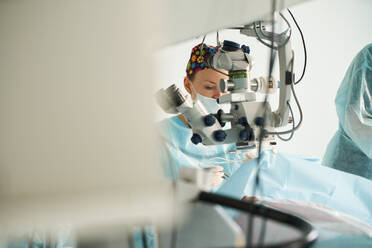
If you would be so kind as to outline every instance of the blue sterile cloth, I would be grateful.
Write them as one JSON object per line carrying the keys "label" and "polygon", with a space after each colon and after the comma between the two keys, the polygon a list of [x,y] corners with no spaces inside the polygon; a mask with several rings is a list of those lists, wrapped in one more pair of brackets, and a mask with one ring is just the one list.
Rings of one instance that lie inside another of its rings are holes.
{"label": "blue sterile cloth", "polygon": [[[307,159],[292,155],[283,153],[275,154],[269,150],[262,153],[260,165],[260,186],[256,195],[258,198],[285,199],[290,199],[307,201],[321,204],[336,210],[350,215],[372,226],[372,182],[364,178],[330,168],[321,166],[319,159]],[[245,195],[251,196],[253,187],[255,180],[255,170],[258,159],[253,159],[240,167],[233,176],[229,178],[225,184],[217,191],[219,193],[241,199]]]}
{"label": "blue sterile cloth", "polygon": [[347,248],[351,247],[362,248],[367,248],[372,247],[372,238],[365,235],[347,235],[334,232],[330,232],[326,230],[318,229],[319,233],[320,233],[318,241],[314,244],[313,248]]}
{"label": "blue sterile cloth", "polygon": [[[308,159],[288,154],[282,153],[275,154],[270,151],[264,151],[262,155],[260,163],[260,185],[256,192],[256,196],[261,200],[268,200],[289,199],[317,203],[340,212],[344,213],[356,218],[366,224],[372,226],[372,181],[367,179],[320,165],[320,159]],[[252,196],[252,191],[255,180],[255,172],[258,159],[254,159],[241,166],[231,178],[219,189],[217,193],[241,199],[244,195]],[[315,247],[372,247],[372,240],[369,236],[363,235],[346,235],[341,233],[332,232],[318,227],[320,238]],[[237,212],[227,210],[228,213],[233,215]]]}
{"label": "blue sterile cloth", "polygon": [[323,161],[323,165],[368,178],[372,180],[372,43],[361,50],[356,56],[349,67],[343,80],[338,90],[335,101],[337,113],[339,121],[339,129],[329,143]]}
{"label": "blue sterile cloth", "polygon": [[199,167],[222,166],[226,174],[232,175],[239,167],[245,157],[244,153],[235,153],[235,144],[224,145],[205,146],[201,144],[196,145],[191,142],[192,130],[186,127],[184,123],[176,116],[158,122],[160,141],[160,149],[162,161],[168,177],[172,178],[176,178],[180,167],[184,166],[191,167]]}

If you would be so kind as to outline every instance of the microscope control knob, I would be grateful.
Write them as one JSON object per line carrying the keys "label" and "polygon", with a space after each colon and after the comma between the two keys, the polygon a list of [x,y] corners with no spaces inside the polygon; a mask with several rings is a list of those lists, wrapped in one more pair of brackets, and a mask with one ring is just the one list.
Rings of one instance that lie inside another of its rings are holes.
{"label": "microscope control knob", "polygon": [[246,129],[245,129],[241,131],[240,130],[239,136],[240,140],[245,141],[249,141],[251,137],[251,133]]}
{"label": "microscope control knob", "polygon": [[255,124],[258,126],[263,126],[264,122],[264,118],[262,117],[259,117],[255,118]]}
{"label": "microscope control knob", "polygon": [[222,49],[226,51],[235,51],[239,49],[240,48],[240,44],[229,40],[224,40]]}
{"label": "microscope control knob", "polygon": [[227,136],[226,132],[222,130],[218,130],[214,132],[213,135],[216,141],[221,142],[225,140]]}
{"label": "microscope control knob", "polygon": [[248,122],[246,118],[247,117],[242,117],[238,119],[238,123],[243,126],[248,126]]}
{"label": "microscope control knob", "polygon": [[204,122],[207,127],[213,126],[216,122],[216,121],[215,117],[211,114],[208,115],[204,117]]}
{"label": "microscope control knob", "polygon": [[250,53],[250,49],[249,46],[247,46],[243,44],[241,47],[242,51],[245,53],[249,54]]}
{"label": "microscope control knob", "polygon": [[200,135],[196,133],[194,133],[191,138],[191,142],[196,145],[202,142],[202,139]]}

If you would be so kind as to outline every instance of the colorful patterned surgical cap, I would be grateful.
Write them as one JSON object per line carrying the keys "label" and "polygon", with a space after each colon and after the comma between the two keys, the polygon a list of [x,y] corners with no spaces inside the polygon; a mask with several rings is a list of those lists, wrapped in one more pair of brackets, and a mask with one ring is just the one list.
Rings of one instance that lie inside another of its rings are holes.
{"label": "colorful patterned surgical cap", "polygon": [[[217,48],[203,43],[198,45],[193,48],[187,65],[186,72],[188,77],[190,77],[195,74],[195,73],[204,69],[207,68],[207,60],[209,56],[214,54],[218,52]],[[201,50],[201,54],[200,55],[200,50]],[[202,45],[202,49],[199,48],[201,48]]]}

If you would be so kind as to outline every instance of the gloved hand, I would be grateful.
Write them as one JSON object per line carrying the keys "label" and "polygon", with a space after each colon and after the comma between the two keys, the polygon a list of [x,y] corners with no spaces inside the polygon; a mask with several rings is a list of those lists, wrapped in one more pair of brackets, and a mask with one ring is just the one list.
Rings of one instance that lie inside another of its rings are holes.
{"label": "gloved hand", "polygon": [[223,180],[224,173],[223,168],[224,167],[218,166],[211,166],[213,167],[208,167],[212,172],[213,173],[211,185],[214,187],[218,186]]}
{"label": "gloved hand", "polygon": [[[246,157],[243,161],[244,163],[249,161],[253,159],[258,157],[258,153],[257,149],[252,149],[245,153],[245,157]],[[273,146],[272,145],[271,150],[274,154],[277,154],[278,152],[277,148]]]}
{"label": "gloved hand", "polygon": [[258,149],[252,149],[245,153],[245,159],[243,161],[244,163],[249,161],[253,159],[258,157],[257,150]]}
{"label": "gloved hand", "polygon": [[243,196],[241,200],[248,201],[252,203],[255,203],[260,201],[259,198],[258,198],[254,196],[250,196],[244,195],[246,196]]}

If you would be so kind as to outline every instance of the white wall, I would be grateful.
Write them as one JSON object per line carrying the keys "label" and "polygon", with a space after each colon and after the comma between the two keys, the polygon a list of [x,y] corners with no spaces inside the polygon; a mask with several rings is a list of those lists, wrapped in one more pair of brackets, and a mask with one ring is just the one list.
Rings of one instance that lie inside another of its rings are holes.
{"label": "white wall", "polygon": [[[351,61],[358,51],[372,40],[372,34],[371,30],[372,20],[370,16],[372,9],[372,0],[332,0],[322,1],[309,1],[293,7],[291,9],[304,34],[308,53],[308,64],[306,74],[302,82],[295,88],[305,115],[303,124],[294,137],[290,142],[278,142],[280,151],[315,157],[322,157],[329,141],[338,127],[338,121],[335,109],[334,102],[338,87]],[[202,37],[198,37],[169,47],[157,52],[157,82],[161,82],[156,88],[164,88],[174,83],[183,88],[183,80],[186,65],[192,47],[201,42]],[[268,55],[269,50],[254,39],[246,37],[233,30],[220,32],[220,39],[232,40],[249,45],[256,64],[252,71],[252,77],[267,75]],[[302,72],[303,60],[303,52],[301,38],[292,20],[291,22],[293,30],[292,43],[295,54],[295,71],[298,78]],[[210,33],[206,39],[206,43],[215,45],[216,34]],[[157,107],[157,121],[167,116]],[[285,15],[290,19],[289,14],[285,11]]]}
{"label": "white wall", "polygon": [[[153,43],[157,43],[157,30],[153,29],[142,32],[154,18],[161,22],[157,15],[160,8],[146,0],[134,1],[110,0],[106,1],[94,0],[32,0],[0,1],[0,185],[0,240],[4,240],[1,235],[19,228],[28,228],[29,222],[33,225],[63,223],[91,224],[118,221],[138,221],[155,217],[162,218],[162,214],[169,213],[169,202],[168,185],[156,163],[155,142],[155,133],[151,126],[152,120],[151,98],[153,93],[143,86],[152,77],[152,54],[147,42],[149,35]],[[134,93],[141,92],[142,100],[133,107],[125,108],[138,102],[138,97]],[[135,44],[143,49],[130,49]],[[148,69],[144,75],[140,65]],[[143,145],[146,140],[146,151]]]}

